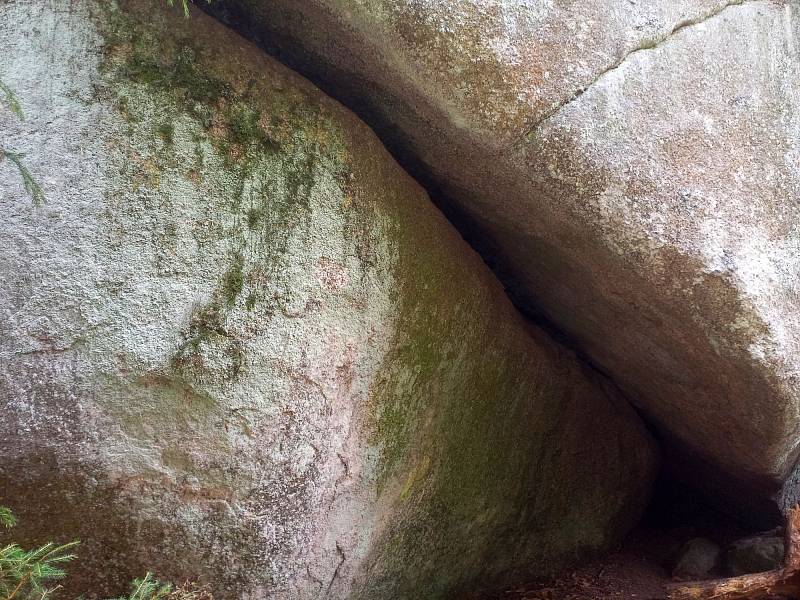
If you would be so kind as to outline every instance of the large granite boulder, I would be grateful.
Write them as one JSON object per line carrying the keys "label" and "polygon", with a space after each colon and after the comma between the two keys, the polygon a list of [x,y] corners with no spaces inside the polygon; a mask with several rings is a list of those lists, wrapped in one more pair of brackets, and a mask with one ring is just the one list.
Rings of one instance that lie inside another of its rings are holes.
{"label": "large granite boulder", "polygon": [[128,579],[149,569],[171,580],[200,579],[224,598],[435,598],[553,571],[579,556],[614,543],[638,517],[646,499],[656,460],[652,440],[613,386],[519,316],[488,269],[358,118],[202,12],[187,20],[147,1],[64,0],[0,2],[0,75],[7,105],[20,105],[26,120],[4,107],[0,113],[0,308],[0,500],[19,514],[15,540],[27,544],[48,540],[83,540],[66,586],[94,596],[119,592]]}
{"label": "large granite boulder", "polygon": [[221,0],[213,10],[252,35],[363,114],[395,152],[442,194],[442,204],[515,292],[520,305],[550,321],[623,387],[665,437],[673,462],[715,500],[767,521],[776,518],[778,504],[795,502],[795,483],[775,503],[772,499],[793,469],[798,453],[800,418],[800,270],[799,195],[800,71],[797,3],[777,1],[676,0],[584,2],[554,0]]}

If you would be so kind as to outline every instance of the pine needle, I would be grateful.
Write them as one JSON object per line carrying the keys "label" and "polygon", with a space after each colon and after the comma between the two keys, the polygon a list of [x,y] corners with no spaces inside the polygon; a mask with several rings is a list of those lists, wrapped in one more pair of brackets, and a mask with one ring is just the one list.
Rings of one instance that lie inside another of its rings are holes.
{"label": "pine needle", "polygon": [[[185,15],[188,19],[189,15],[188,0],[182,0],[184,12]],[[174,0],[167,0],[167,4],[171,7],[175,6],[174,5]]]}
{"label": "pine needle", "polygon": [[[66,575],[64,565],[77,557],[70,552],[79,542],[75,541],[67,544],[59,545],[49,542],[33,550],[25,550],[16,543],[11,543],[0,547],[0,600],[46,600],[62,586],[50,586],[53,582],[63,579]],[[159,581],[148,571],[145,576],[132,582],[130,595],[113,600],[213,600],[213,596],[207,588],[187,582],[178,587]],[[16,519],[8,507],[0,505],[0,525],[11,527],[16,524]]]}
{"label": "pine needle", "polygon": [[[190,14],[189,13],[189,6],[190,0],[182,0],[182,4],[184,12],[185,18],[189,18]],[[174,7],[174,0],[166,0],[169,7]],[[212,0],[205,0],[211,5]]]}
{"label": "pine needle", "polygon": [[10,544],[0,549],[0,597],[4,600],[14,600],[15,598],[36,596],[43,598],[47,596],[51,590],[46,589],[45,584],[64,578],[67,574],[61,565],[74,559],[75,555],[68,552],[80,543],[76,541],[68,544],[56,545],[51,542],[31,551],[26,551],[16,544]]}
{"label": "pine needle", "polygon": [[119,598],[115,600],[162,600],[170,597],[173,590],[172,584],[166,583],[162,583],[154,578],[152,574],[148,572],[144,578],[133,580],[131,594],[127,597]]}
{"label": "pine needle", "polygon": [[23,162],[25,155],[20,153],[15,153],[0,147],[0,159],[7,158],[16,166],[22,178],[25,189],[31,197],[34,206],[39,206],[45,202],[46,198],[43,190],[39,184],[34,178]]}
{"label": "pine needle", "polygon": [[3,95],[3,103],[7,105],[12,112],[18,116],[21,120],[25,119],[24,113],[18,100],[12,89],[7,86],[1,79],[0,81],[0,91]]}
{"label": "pine needle", "polygon": [[16,525],[16,518],[8,507],[0,506],[0,525],[6,528],[10,528]]}

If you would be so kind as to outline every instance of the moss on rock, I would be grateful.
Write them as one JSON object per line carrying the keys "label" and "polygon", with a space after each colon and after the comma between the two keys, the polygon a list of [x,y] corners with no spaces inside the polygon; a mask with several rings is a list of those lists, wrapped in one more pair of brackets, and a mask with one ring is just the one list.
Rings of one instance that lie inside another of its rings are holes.
{"label": "moss on rock", "polygon": [[[616,539],[641,508],[654,461],[649,439],[631,413],[569,354],[529,331],[487,269],[361,121],[308,84],[200,13],[188,21],[156,11],[145,0],[79,1],[73,17],[92,44],[61,41],[57,60],[86,69],[86,76],[44,65],[94,99],[79,105],[68,94],[54,94],[58,152],[72,174],[91,156],[92,178],[52,179],[60,186],[54,200],[65,224],[57,231],[20,213],[2,226],[18,265],[43,253],[30,242],[66,250],[63,261],[35,262],[18,278],[49,283],[33,289],[36,302],[1,296],[22,315],[4,340],[14,365],[0,366],[13,410],[0,423],[0,437],[24,453],[18,431],[33,431],[36,442],[60,453],[81,474],[79,496],[95,507],[92,479],[133,524],[121,544],[116,531],[71,524],[93,540],[98,566],[108,555],[119,561],[139,542],[147,544],[149,568],[172,579],[200,576],[226,597],[436,598],[451,595],[482,582],[509,582],[528,572],[543,572]],[[27,368],[30,323],[52,323],[46,335],[69,337],[62,353],[38,353],[34,377]],[[24,3],[12,3],[17,22],[42,18]],[[0,468],[0,486],[14,475]],[[15,34],[0,18],[0,32]],[[91,8],[95,34],[84,14]]]}

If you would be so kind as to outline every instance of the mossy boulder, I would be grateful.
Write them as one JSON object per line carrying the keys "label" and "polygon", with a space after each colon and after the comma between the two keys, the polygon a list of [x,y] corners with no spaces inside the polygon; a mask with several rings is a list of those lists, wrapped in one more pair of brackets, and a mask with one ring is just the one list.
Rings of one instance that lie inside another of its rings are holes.
{"label": "mossy boulder", "polygon": [[584,2],[529,0],[224,0],[210,8],[362,114],[390,148],[438,190],[452,219],[499,273],[521,307],[548,319],[620,386],[662,435],[668,461],[719,506],[767,526],[800,497],[798,462],[800,344],[797,275],[800,271],[797,148],[800,92],[796,49],[800,43],[800,19],[796,3],[764,0],[669,0]]}
{"label": "mossy boulder", "polygon": [[18,541],[83,540],[67,586],[97,595],[119,593],[127,580],[149,569],[166,580],[199,579],[223,598],[438,598],[552,572],[584,554],[613,544],[640,515],[656,463],[652,441],[630,408],[604,379],[521,319],[488,269],[358,118],[201,12],[189,19],[148,1],[12,0],[0,3],[0,78],[15,92],[28,118],[0,111],[1,145],[20,153],[47,200],[34,205],[14,162],[0,161],[0,305],[0,500],[19,514]]}

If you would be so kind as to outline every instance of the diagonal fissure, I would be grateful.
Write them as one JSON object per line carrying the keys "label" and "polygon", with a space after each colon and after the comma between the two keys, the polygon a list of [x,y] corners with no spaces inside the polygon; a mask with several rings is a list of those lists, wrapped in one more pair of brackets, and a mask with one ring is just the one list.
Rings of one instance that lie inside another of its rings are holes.
{"label": "diagonal fissure", "polygon": [[643,52],[657,49],[661,47],[683,31],[690,28],[702,25],[720,16],[728,10],[737,7],[750,3],[762,2],[764,0],[732,0],[715,9],[704,13],[696,17],[682,20],[678,23],[668,32],[654,39],[644,41],[634,48],[624,53],[609,66],[598,73],[590,82],[574,91],[567,99],[548,110],[532,124],[526,128],[520,139],[525,140],[544,123],[551,119],[577,100],[610,73],[619,69],[633,56]]}

